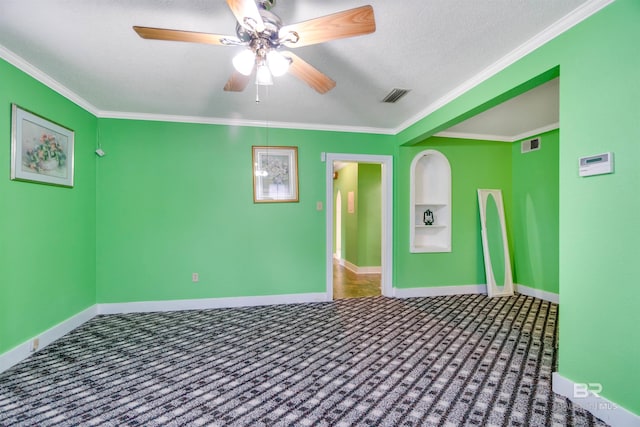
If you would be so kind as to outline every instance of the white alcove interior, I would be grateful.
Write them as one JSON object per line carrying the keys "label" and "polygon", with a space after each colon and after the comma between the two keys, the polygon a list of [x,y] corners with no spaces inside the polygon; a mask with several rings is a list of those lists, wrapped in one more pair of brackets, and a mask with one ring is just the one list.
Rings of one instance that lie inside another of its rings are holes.
{"label": "white alcove interior", "polygon": [[[416,253],[427,252],[451,252],[451,170],[449,162],[445,155],[438,151],[429,149],[416,154],[411,164],[410,179],[410,252]],[[433,224],[425,225],[424,218],[426,210],[432,211],[433,219]]]}

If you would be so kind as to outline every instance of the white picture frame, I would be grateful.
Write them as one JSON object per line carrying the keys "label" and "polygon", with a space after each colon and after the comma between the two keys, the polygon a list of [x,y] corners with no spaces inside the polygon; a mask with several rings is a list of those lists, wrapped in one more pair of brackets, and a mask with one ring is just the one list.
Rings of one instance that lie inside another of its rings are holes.
{"label": "white picture frame", "polygon": [[12,103],[11,154],[11,180],[16,180],[68,187],[74,187],[74,131],[22,108]]}
{"label": "white picture frame", "polygon": [[254,203],[299,202],[298,187],[297,146],[252,146],[252,152]]}

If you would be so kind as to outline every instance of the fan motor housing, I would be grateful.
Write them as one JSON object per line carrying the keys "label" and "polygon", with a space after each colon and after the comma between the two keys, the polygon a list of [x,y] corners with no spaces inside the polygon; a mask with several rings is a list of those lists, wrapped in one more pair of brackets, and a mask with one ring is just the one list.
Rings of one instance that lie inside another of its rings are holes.
{"label": "fan motor housing", "polygon": [[269,10],[275,6],[275,0],[258,0],[257,2],[258,6],[264,9]]}
{"label": "fan motor housing", "polygon": [[[270,40],[275,47],[276,42],[279,38],[279,31],[283,24],[281,18],[266,9],[259,9],[259,12],[263,20],[265,28],[258,36],[261,38]],[[236,33],[238,38],[244,42],[250,42],[255,36],[254,32],[238,23],[236,26]]]}

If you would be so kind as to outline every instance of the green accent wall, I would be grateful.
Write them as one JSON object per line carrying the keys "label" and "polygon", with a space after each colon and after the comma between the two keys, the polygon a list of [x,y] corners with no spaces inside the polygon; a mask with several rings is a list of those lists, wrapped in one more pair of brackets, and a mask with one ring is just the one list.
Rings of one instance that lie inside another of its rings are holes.
{"label": "green accent wall", "polygon": [[354,209],[353,213],[348,212],[348,204],[349,193],[353,191],[354,203],[354,207],[357,206],[358,198],[358,163],[349,163],[338,171],[338,177],[334,182],[334,201],[337,196],[337,192],[340,191],[341,197],[341,239],[342,259],[356,265],[358,261],[358,247],[357,240],[359,223],[357,217],[358,209]]}
{"label": "green accent wall", "polygon": [[[601,395],[639,415],[640,401],[638,397],[640,347],[640,312],[637,306],[640,296],[637,254],[640,228],[637,224],[637,214],[640,210],[640,168],[636,165],[640,155],[640,81],[637,76],[640,65],[640,3],[636,0],[618,0],[561,38],[551,47],[569,52],[561,62],[562,80],[560,94],[561,137],[560,155],[560,300],[562,305],[559,322],[562,342],[559,353],[559,373],[577,382],[600,382],[603,387]],[[610,175],[582,178],[577,175],[578,157],[614,151],[616,172]]]}
{"label": "green accent wall", "polygon": [[[342,231],[341,229],[343,259],[358,267],[379,267],[381,263],[381,165],[377,164],[357,163],[349,163],[338,171],[338,177],[334,182],[334,201],[340,191],[342,202]],[[354,192],[354,212],[348,213],[348,192]],[[336,221],[334,216],[334,234]],[[334,254],[336,249],[334,240]]]}
{"label": "green accent wall", "polygon": [[[399,288],[429,287],[486,284],[481,240],[477,188],[502,189],[507,228],[510,224],[512,184],[512,160],[511,145],[505,142],[485,141],[437,137],[431,137],[419,144],[408,147],[400,147],[398,159],[398,172],[396,176],[398,185],[397,212],[395,221],[397,225],[396,234],[395,285]],[[426,149],[434,149],[446,156],[451,166],[452,192],[452,251],[447,253],[409,253],[410,201],[410,166],[414,156]]]}
{"label": "green accent wall", "polygon": [[381,266],[381,165],[362,163],[358,165],[358,208],[357,208],[359,227],[358,232],[358,253],[357,266],[364,267],[370,266],[377,267]]}
{"label": "green accent wall", "polygon": [[[268,295],[321,292],[326,290],[325,259],[325,211],[316,211],[316,202],[325,200],[325,164],[321,160],[321,152],[340,152],[378,154],[392,154],[392,136],[311,131],[106,119],[100,121],[101,143],[107,155],[99,160],[97,171],[97,301],[103,303]],[[298,145],[300,202],[253,204],[251,153],[251,145],[275,145]],[[199,273],[199,283],[191,283],[192,272]]]}
{"label": "green accent wall", "polygon": [[[536,85],[561,75],[560,96],[561,132],[559,146],[559,280],[560,302],[558,372],[569,380],[580,383],[601,383],[602,396],[636,414],[640,414],[640,401],[637,397],[637,386],[640,382],[640,370],[636,369],[640,354],[640,313],[637,309],[640,293],[636,268],[640,227],[636,226],[640,203],[640,169],[636,164],[640,154],[640,102],[640,81],[637,76],[640,65],[640,24],[640,3],[636,0],[616,0],[605,8],[457,98],[399,134],[399,143],[415,144],[469,116],[491,107]],[[583,178],[577,176],[578,157],[614,151],[615,174]],[[397,268],[411,263],[409,254],[402,253],[406,233],[397,233]],[[405,179],[401,170],[397,177],[400,187]],[[401,231],[406,229],[401,216],[397,221]],[[401,285],[406,286],[408,281],[403,277]],[[461,206],[453,203],[454,212]],[[454,218],[454,234],[457,226]]]}
{"label": "green accent wall", "polygon": [[[3,138],[3,148],[0,152],[0,164],[3,168],[0,184],[0,281],[0,353],[7,351],[95,304],[95,151],[96,118],[71,102],[0,59],[0,134]],[[10,180],[11,103],[75,130],[75,187],[69,188]]]}
{"label": "green accent wall", "polygon": [[539,150],[521,154],[521,140],[513,144],[513,205],[512,222],[514,251],[514,279],[518,284],[553,293],[559,294],[559,129],[539,135],[541,142]]}

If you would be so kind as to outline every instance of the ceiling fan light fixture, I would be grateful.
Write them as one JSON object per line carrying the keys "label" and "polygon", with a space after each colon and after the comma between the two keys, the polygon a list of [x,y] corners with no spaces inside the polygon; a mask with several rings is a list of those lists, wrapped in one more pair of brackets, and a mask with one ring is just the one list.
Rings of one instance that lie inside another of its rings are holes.
{"label": "ceiling fan light fixture", "polygon": [[255,57],[254,53],[250,50],[244,50],[238,54],[234,57],[232,61],[235,69],[240,73],[246,76],[249,76],[253,70],[255,62]]}
{"label": "ceiling fan light fixture", "polygon": [[257,68],[256,75],[256,84],[266,86],[273,85],[273,80],[272,75],[268,67],[265,63],[261,63]]}
{"label": "ceiling fan light fixture", "polygon": [[227,5],[235,17],[236,23],[236,37],[209,33],[162,28],[134,26],[134,31],[141,37],[145,39],[199,43],[224,46],[247,46],[245,50],[237,54],[233,59],[234,70],[224,87],[225,91],[240,92],[244,90],[251,79],[254,69],[256,70],[256,85],[273,85],[273,76],[279,76],[289,72],[295,77],[306,83],[318,93],[323,94],[334,88],[337,84],[326,75],[291,52],[287,52],[283,55],[276,51],[283,47],[294,48],[318,44],[333,40],[352,37],[372,33],[377,29],[372,5],[362,6],[292,24],[285,25],[278,15],[270,11],[276,0],[226,0]]}
{"label": "ceiling fan light fixture", "polygon": [[291,60],[278,52],[273,50],[270,50],[267,55],[267,64],[273,76],[279,77],[285,74],[288,70],[291,63]]}

